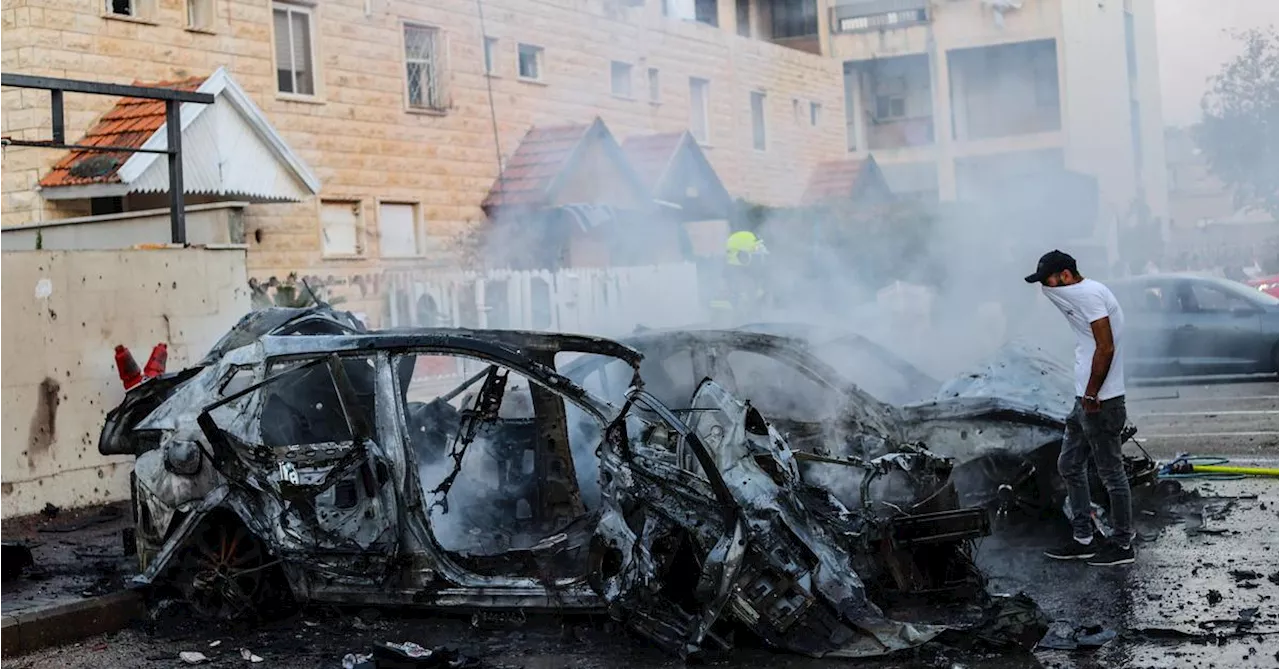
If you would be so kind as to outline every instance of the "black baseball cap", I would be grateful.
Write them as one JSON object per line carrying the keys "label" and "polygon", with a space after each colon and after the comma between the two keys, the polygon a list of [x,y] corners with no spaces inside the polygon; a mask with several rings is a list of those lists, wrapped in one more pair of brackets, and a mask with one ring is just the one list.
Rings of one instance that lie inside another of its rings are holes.
{"label": "black baseball cap", "polygon": [[1043,255],[1039,260],[1035,273],[1025,277],[1026,283],[1041,283],[1048,277],[1066,270],[1071,270],[1074,274],[1078,274],[1076,259],[1066,253],[1056,249]]}

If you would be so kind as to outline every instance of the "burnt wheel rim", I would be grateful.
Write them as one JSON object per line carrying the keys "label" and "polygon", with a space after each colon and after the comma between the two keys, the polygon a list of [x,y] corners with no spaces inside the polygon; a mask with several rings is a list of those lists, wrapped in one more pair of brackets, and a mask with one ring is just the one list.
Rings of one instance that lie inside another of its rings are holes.
{"label": "burnt wheel rim", "polygon": [[241,525],[230,525],[218,523],[206,528],[194,537],[186,556],[182,587],[188,601],[196,611],[211,617],[230,619],[243,617],[255,609],[264,585],[266,559],[260,542]]}

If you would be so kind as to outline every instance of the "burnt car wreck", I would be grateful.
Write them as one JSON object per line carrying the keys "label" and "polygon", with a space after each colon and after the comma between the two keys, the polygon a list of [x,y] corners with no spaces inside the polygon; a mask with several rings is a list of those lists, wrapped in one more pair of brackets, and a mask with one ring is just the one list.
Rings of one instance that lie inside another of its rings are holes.
{"label": "burnt car wreck", "polygon": [[[749,632],[775,648],[813,656],[866,657],[962,636],[999,647],[1030,648],[1043,636],[1049,621],[1027,597],[992,595],[973,559],[973,541],[990,533],[986,510],[961,506],[948,460],[918,444],[892,439],[880,452],[836,457],[793,446],[771,416],[710,377],[699,381],[677,405],[649,391],[641,353],[612,340],[561,334],[443,329],[366,332],[347,314],[319,309],[245,319],[197,367],[141,384],[107,420],[99,447],[102,452],[135,454],[134,503],[140,586],[178,590],[198,611],[220,617],[242,616],[286,594],[298,601],[520,611],[605,610],[637,634],[684,658],[728,650],[736,633]],[[618,398],[593,395],[560,370],[597,360],[623,374],[625,387]],[[840,494],[806,471],[815,464],[840,470],[858,494]]]}
{"label": "burnt car wreck", "polygon": [[[643,354],[641,369],[647,389],[672,408],[686,409],[698,379],[713,378],[740,397],[749,398],[801,455],[807,479],[827,486],[848,505],[857,506],[861,491],[838,466],[851,460],[869,460],[898,450],[902,444],[927,444],[931,451],[956,462],[953,482],[963,505],[985,507],[997,515],[1037,519],[1062,515],[1067,491],[1055,470],[1066,418],[1073,400],[1070,372],[1043,352],[1024,345],[1009,345],[992,359],[946,382],[936,381],[881,346],[850,332],[822,332],[794,324],[757,324],[734,330],[703,329],[645,330],[620,340]],[[589,390],[615,401],[626,392],[625,370],[603,359],[579,360],[564,373]],[[1131,486],[1139,490],[1156,482],[1156,464],[1145,452],[1125,458]],[[1093,498],[1105,504],[1107,496],[1095,474]],[[1137,432],[1130,427],[1126,440]]]}

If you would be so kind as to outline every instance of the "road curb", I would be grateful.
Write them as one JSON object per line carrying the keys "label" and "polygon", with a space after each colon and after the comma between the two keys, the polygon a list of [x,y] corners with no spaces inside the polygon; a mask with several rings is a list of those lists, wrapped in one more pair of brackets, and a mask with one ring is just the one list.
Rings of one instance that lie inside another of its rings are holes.
{"label": "road curb", "polygon": [[145,607],[139,593],[124,591],[84,599],[47,605],[3,615],[0,651],[5,656],[24,654],[40,649],[79,641],[91,636],[117,631],[145,615]]}

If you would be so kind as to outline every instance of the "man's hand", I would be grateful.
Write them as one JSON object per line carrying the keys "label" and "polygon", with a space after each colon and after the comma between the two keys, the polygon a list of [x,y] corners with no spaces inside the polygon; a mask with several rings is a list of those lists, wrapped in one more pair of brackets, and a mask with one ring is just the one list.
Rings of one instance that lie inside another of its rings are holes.
{"label": "man's hand", "polygon": [[1101,402],[1095,397],[1090,396],[1082,398],[1082,403],[1085,413],[1090,414],[1095,414],[1101,412]]}

